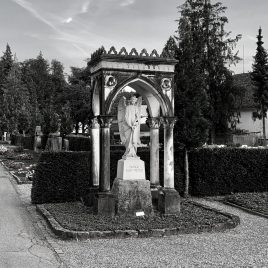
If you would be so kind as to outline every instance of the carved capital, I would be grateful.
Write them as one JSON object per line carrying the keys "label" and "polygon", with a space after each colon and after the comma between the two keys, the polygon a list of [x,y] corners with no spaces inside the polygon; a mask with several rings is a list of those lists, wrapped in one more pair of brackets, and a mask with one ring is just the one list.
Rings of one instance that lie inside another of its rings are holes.
{"label": "carved capital", "polygon": [[146,121],[147,126],[152,129],[159,129],[160,125],[161,125],[161,121],[160,117],[148,117]]}
{"label": "carved capital", "polygon": [[114,118],[114,116],[106,115],[100,115],[99,117],[98,115],[98,120],[101,128],[110,128],[111,125]]}
{"label": "carved capital", "polygon": [[100,127],[98,119],[98,117],[93,117],[89,118],[89,125],[90,129],[98,129]]}
{"label": "carved capital", "polygon": [[177,117],[161,117],[161,123],[163,124],[164,128],[174,128],[175,125],[177,120]]}

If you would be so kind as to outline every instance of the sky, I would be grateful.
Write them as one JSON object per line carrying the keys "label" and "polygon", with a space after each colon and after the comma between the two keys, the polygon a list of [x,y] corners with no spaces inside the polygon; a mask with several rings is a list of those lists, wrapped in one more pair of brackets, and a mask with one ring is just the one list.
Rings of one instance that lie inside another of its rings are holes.
{"label": "sky", "polygon": [[[107,49],[114,45],[119,52],[121,47],[126,47],[127,51],[134,47],[138,50],[145,48],[150,52],[154,49],[161,52],[169,36],[174,35],[177,28],[177,20],[180,16],[177,7],[184,3],[184,0],[0,0],[0,53],[4,51],[8,42],[12,51],[20,61],[30,58],[36,58],[40,51],[47,60],[57,59],[63,63],[66,73],[70,72],[70,66],[85,67],[87,58],[98,48],[103,45]],[[223,5],[228,8],[226,12],[229,22],[226,26],[226,30],[232,32],[231,36],[235,37],[238,33],[243,36],[235,50],[239,50],[239,56],[245,60],[230,68],[236,73],[247,72],[251,71],[254,56],[256,52],[256,38],[260,25],[263,30],[264,47],[268,48],[268,0],[222,0]]]}

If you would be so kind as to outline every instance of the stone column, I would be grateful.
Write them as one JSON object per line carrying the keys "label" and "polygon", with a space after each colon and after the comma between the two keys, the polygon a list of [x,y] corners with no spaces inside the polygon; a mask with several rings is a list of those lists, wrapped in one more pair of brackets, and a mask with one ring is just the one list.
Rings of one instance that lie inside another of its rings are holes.
{"label": "stone column", "polygon": [[180,213],[180,197],[178,192],[174,188],[174,159],[173,136],[173,129],[176,121],[176,117],[163,117],[162,122],[164,126],[164,188],[159,192],[158,203],[158,209],[164,214],[176,214]]}
{"label": "stone column", "polygon": [[100,192],[109,192],[110,190],[110,128],[112,121],[114,117],[113,116],[105,115],[101,115],[98,117],[101,129],[101,143],[100,150],[101,154],[100,175],[100,183],[99,188]]}
{"label": "stone column", "polygon": [[162,120],[164,127],[164,187],[167,188],[174,188],[174,156],[173,135],[173,129],[176,122],[176,117],[163,117]]}
{"label": "stone column", "polygon": [[100,128],[99,124],[98,119],[97,117],[93,117],[91,118],[90,119],[90,127],[91,147],[91,175],[93,187],[97,187],[99,186],[100,160]]}
{"label": "stone column", "polygon": [[149,117],[146,122],[147,124],[150,128],[150,178],[151,188],[156,188],[160,185],[159,176],[159,136],[160,118],[156,117]]}

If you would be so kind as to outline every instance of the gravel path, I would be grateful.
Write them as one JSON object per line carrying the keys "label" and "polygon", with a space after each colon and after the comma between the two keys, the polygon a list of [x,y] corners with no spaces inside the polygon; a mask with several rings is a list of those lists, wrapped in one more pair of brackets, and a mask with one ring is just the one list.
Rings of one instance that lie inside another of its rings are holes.
{"label": "gravel path", "polygon": [[241,225],[234,229],[226,231],[222,233],[207,233],[191,235],[183,235],[163,238],[159,239],[155,238],[139,239],[95,240],[80,242],[76,242],[58,241],[58,246],[62,249],[63,253],[61,256],[69,267],[268,267],[268,220],[263,218],[251,215],[234,208],[215,202],[208,201],[201,199],[194,199],[201,203],[239,216],[241,220]]}
{"label": "gravel path", "polygon": [[[126,239],[114,239],[78,241],[64,241],[57,239],[45,226],[44,231],[49,242],[56,250],[66,265],[71,268],[96,267],[121,267],[151,267],[220,267],[268,267],[268,220],[260,217],[249,214],[218,202],[209,201],[202,199],[193,199],[203,204],[213,207],[240,217],[241,224],[234,229],[219,233],[211,233],[193,234],[174,236],[164,238]],[[16,187],[21,198],[26,205],[31,206],[29,197],[30,185],[17,185]]]}

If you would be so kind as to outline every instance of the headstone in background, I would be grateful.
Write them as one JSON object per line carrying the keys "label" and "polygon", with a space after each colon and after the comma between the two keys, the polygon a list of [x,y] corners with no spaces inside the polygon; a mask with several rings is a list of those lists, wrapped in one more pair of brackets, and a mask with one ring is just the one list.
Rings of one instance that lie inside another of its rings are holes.
{"label": "headstone in background", "polygon": [[41,130],[41,126],[36,126],[35,134],[34,145],[34,150],[35,152],[39,152],[42,148],[42,135],[43,135]]}

